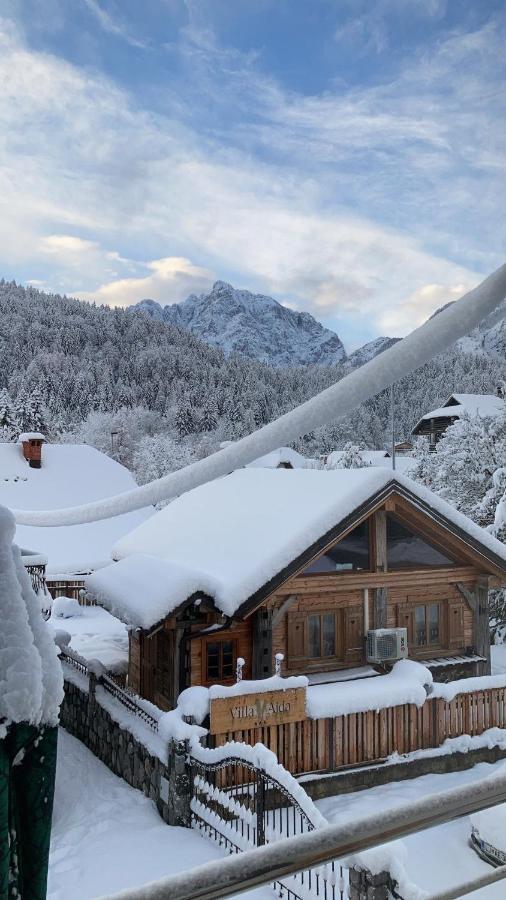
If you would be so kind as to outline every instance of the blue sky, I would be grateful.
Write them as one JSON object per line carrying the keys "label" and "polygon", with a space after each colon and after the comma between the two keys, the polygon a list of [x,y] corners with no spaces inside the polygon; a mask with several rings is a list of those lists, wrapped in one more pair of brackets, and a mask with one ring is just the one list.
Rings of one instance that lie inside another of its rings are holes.
{"label": "blue sky", "polygon": [[306,309],[340,334],[349,350],[379,334],[404,335],[446,300],[457,297],[505,260],[504,202],[506,195],[506,8],[494,0],[145,0],[3,0],[0,19],[0,275],[114,305],[127,305],[148,296],[167,304],[208,288],[216,278],[269,294],[297,309]]}

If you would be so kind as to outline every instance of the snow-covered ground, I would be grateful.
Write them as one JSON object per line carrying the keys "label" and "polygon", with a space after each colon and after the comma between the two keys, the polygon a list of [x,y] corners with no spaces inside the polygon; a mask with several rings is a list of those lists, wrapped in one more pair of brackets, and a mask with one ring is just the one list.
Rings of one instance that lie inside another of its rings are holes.
{"label": "snow-covered ground", "polygon": [[[223,851],[194,831],[182,828],[169,827],[160,818],[153,803],[114,774],[79,741],[60,728],[56,787],[47,900],[90,900],[191,868],[223,856]],[[273,892],[267,887],[240,896],[255,900],[273,900]]]}
{"label": "snow-covered ground", "polygon": [[491,656],[492,674],[502,674],[506,673],[506,643],[501,643],[503,644],[492,645],[491,650]]}
{"label": "snow-covered ground", "polygon": [[[481,860],[468,845],[471,827],[469,816],[443,826],[437,827],[403,839],[403,843],[407,851],[406,871],[410,880],[421,888],[431,893],[455,886],[490,871],[490,866]],[[481,763],[466,771],[437,775],[428,775],[415,779],[383,785],[360,792],[327,798],[316,803],[322,814],[332,823],[343,823],[363,815],[377,813],[380,809],[386,811],[451,788],[478,781],[491,774],[506,763],[499,762],[495,764]],[[471,894],[472,900],[503,900],[506,895],[505,882],[500,882]]]}
{"label": "snow-covered ground", "polygon": [[117,673],[126,672],[128,664],[128,636],[126,626],[103,608],[96,606],[79,606],[79,615],[72,615],[68,617],[61,617],[54,614],[58,607],[58,601],[55,601],[56,605],[49,621],[50,625],[54,630],[67,631],[71,636],[70,647],[86,659],[96,659],[113,672]]}

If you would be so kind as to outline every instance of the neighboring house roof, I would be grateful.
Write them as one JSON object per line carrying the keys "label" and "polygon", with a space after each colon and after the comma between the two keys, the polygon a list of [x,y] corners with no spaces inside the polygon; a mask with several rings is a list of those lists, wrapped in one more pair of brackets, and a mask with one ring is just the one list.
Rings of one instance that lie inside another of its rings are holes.
{"label": "neighboring house roof", "polygon": [[[360,453],[362,459],[366,466],[382,467],[393,470],[393,462],[389,452],[385,450],[362,450]],[[417,462],[414,458],[405,456],[396,456],[395,471],[407,475]],[[330,452],[326,458],[325,467],[331,470],[339,468],[340,463],[345,451],[341,450]]]}
{"label": "neighboring house roof", "polygon": [[246,468],[270,468],[274,469],[281,466],[290,466],[295,469],[312,467],[314,460],[309,459],[291,448],[287,447],[281,447],[252,461]]}
{"label": "neighboring house roof", "polygon": [[[41,469],[31,468],[23,456],[21,446],[16,443],[0,443],[0,504],[13,509],[49,510],[83,504],[130,490],[136,485],[134,478],[126,468],[91,446],[70,444],[43,444]],[[146,520],[154,512],[151,508],[126,514],[112,519],[68,527],[17,526],[15,542],[37,553],[41,553],[48,557],[48,574],[79,574],[109,563],[112,547],[118,539]]]}
{"label": "neighboring house roof", "polygon": [[[382,465],[391,467],[391,460],[390,453],[386,450],[359,450],[359,454],[365,464],[371,466]],[[346,455],[346,450],[336,450],[331,452],[327,455],[325,464],[327,468],[331,469],[334,467],[338,468],[341,461]]]}
{"label": "neighboring house roof", "polygon": [[[409,498],[429,515],[451,530],[497,569],[506,572],[506,547],[434,494],[404,476],[379,467],[332,471],[242,469],[186,493],[116,543],[112,554],[121,561],[87,578],[87,585],[111,611],[132,625],[150,627],[178,606],[182,597],[201,592],[213,598],[216,605],[225,615],[244,614],[314,557],[323,538],[328,544],[352,525],[354,521],[395,491]],[[153,557],[164,563],[156,577],[164,582],[163,598],[152,605],[149,598],[150,572]],[[132,588],[127,587],[132,576]]]}
{"label": "neighboring house roof", "polygon": [[466,394],[454,393],[448,397],[443,406],[424,414],[414,427],[413,434],[415,434],[424,423],[432,419],[438,419],[459,418],[464,412],[473,417],[479,416],[483,418],[497,416],[505,411],[505,403],[503,399],[493,394]]}

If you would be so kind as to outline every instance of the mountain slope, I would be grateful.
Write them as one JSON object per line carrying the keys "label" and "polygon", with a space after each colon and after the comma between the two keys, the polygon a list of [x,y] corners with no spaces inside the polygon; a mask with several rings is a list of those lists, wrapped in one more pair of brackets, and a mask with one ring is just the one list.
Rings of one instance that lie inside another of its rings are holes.
{"label": "mountain slope", "polygon": [[324,327],[308,313],[294,311],[282,305],[272,298],[233,288],[230,284],[218,280],[209,294],[191,295],[182,303],[164,307],[152,300],[143,300],[136,306],[152,317],[172,324],[189,331],[205,342],[220,348],[227,354],[235,353],[276,366],[327,365],[343,361],[346,357],[346,352],[338,335]]}
{"label": "mountain slope", "polygon": [[357,368],[363,365],[381,353],[388,349],[400,340],[400,338],[378,337],[359,348],[349,355],[345,364],[352,368]]}

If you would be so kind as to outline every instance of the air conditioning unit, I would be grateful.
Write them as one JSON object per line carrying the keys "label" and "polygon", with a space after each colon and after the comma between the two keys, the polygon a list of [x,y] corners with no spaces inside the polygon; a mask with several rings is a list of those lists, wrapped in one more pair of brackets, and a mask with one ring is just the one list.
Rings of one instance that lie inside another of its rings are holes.
{"label": "air conditioning unit", "polygon": [[392,628],[390,629],[381,629],[369,630],[367,634],[367,661],[371,663],[376,663],[393,662],[408,657],[407,628]]}

